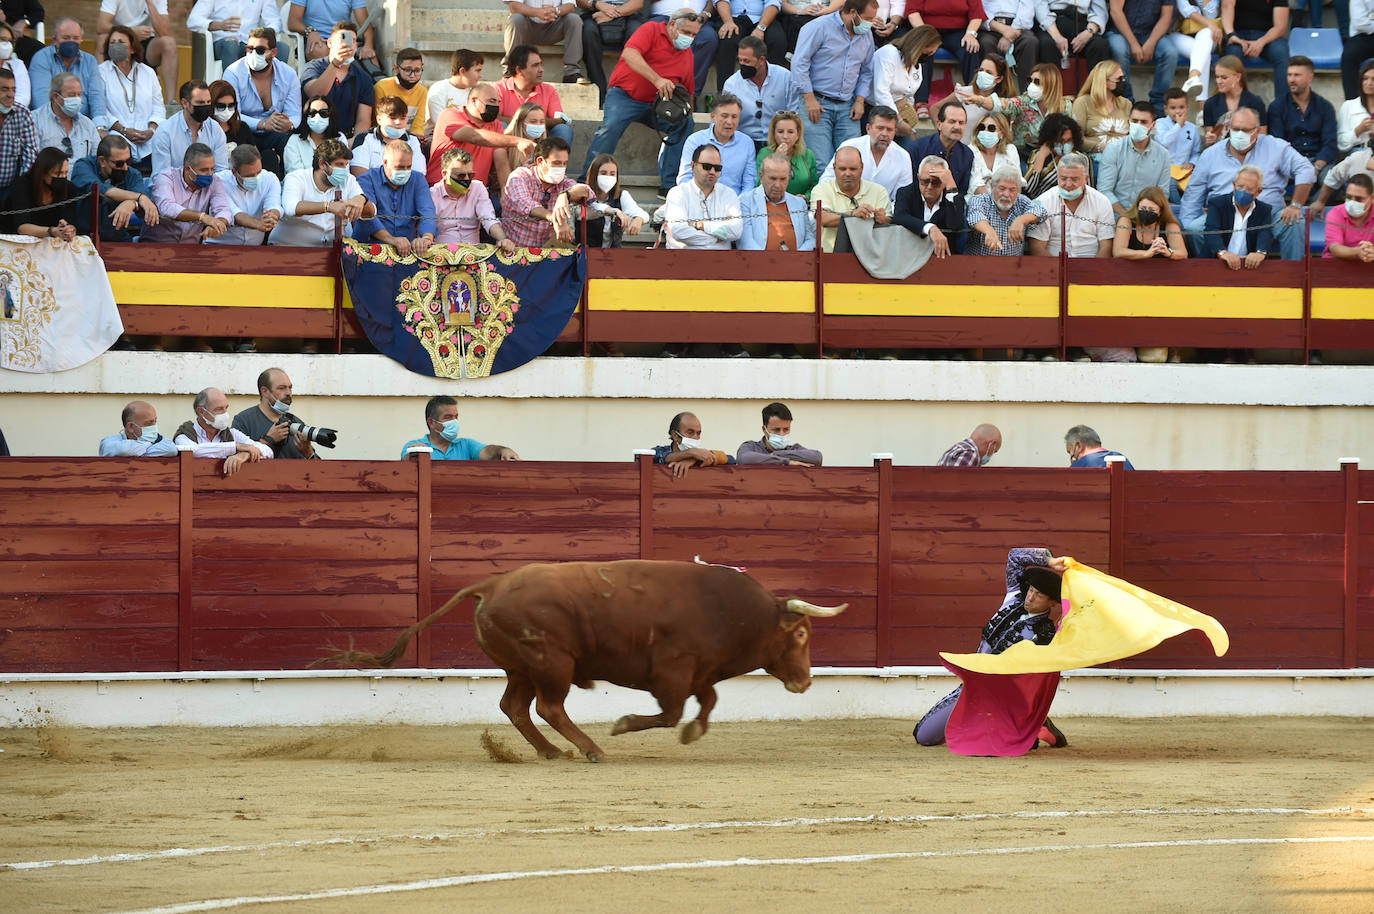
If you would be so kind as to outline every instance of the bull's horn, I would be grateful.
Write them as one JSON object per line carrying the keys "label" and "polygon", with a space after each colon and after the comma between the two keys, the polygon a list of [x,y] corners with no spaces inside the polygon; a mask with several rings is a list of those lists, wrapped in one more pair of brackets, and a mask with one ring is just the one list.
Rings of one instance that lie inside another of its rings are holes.
{"label": "bull's horn", "polygon": [[816,605],[797,598],[790,598],[785,602],[788,611],[804,615],[816,617],[833,617],[846,610],[848,603],[842,604],[837,607],[825,607]]}

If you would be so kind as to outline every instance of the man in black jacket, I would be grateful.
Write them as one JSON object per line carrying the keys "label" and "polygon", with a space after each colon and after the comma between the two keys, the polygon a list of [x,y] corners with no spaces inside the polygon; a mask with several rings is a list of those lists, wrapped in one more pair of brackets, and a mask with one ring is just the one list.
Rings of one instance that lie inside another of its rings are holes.
{"label": "man in black jacket", "polygon": [[952,253],[963,254],[966,233],[965,212],[965,201],[945,160],[939,156],[928,155],[920,162],[916,181],[899,189],[894,206],[892,221],[905,227],[918,236],[928,238],[933,242],[935,258],[941,259]]}

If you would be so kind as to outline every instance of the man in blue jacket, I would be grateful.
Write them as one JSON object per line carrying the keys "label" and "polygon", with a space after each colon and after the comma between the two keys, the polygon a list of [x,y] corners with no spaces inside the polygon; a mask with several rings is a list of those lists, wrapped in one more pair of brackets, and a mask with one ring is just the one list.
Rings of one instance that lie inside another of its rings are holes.
{"label": "man in blue jacket", "polygon": [[[765,157],[762,164],[761,184],[739,197],[743,229],[737,244],[738,250],[780,250],[811,251],[815,250],[815,231],[806,200],[785,191],[793,168],[787,156],[775,153]],[[789,217],[790,221],[784,221],[782,215]]]}
{"label": "man in blue jacket", "polygon": [[1208,200],[1205,230],[1199,245],[1202,258],[1220,258],[1231,270],[1255,269],[1264,261],[1273,245],[1272,208],[1258,198],[1263,186],[1263,173],[1257,166],[1245,165],[1240,168],[1234,180],[1232,193],[1215,195]]}

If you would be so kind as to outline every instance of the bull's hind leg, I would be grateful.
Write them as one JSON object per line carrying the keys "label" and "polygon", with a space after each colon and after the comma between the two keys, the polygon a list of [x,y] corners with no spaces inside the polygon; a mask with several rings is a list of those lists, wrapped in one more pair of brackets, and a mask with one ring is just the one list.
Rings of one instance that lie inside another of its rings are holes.
{"label": "bull's hind leg", "polygon": [[562,757],[563,753],[546,738],[532,721],[529,708],[536,696],[535,686],[529,679],[508,673],[508,683],[500,703],[500,707],[521,734],[536,750],[543,758],[550,759]]}
{"label": "bull's hind leg", "polygon": [[716,702],[717,696],[713,686],[708,685],[695,694],[700,706],[700,711],[696,719],[683,726],[681,733],[681,742],[685,744],[694,742],[706,733],[708,728],[708,717]]}
{"label": "bull's hind leg", "polygon": [[582,751],[589,761],[598,762],[604,760],[604,753],[598,745],[570,720],[563,706],[569,687],[569,677],[558,679],[543,679],[536,683],[536,711],[545,721]]}

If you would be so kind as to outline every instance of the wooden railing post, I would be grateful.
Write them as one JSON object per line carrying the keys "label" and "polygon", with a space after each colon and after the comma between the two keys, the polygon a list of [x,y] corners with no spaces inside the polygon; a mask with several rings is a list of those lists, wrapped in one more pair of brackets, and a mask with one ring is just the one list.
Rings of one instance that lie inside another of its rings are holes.
{"label": "wooden railing post", "polygon": [[[432,586],[431,569],[432,547],[432,454],[427,451],[415,455],[417,474],[416,492],[417,496],[417,596],[416,621],[422,620],[432,612]],[[420,632],[417,638],[417,668],[427,668],[431,666],[431,629],[427,628]]]}
{"label": "wooden railing post", "polygon": [[1346,669],[1357,666],[1358,630],[1358,593],[1360,568],[1359,529],[1359,458],[1340,458],[1340,467],[1344,483],[1343,499],[1345,516],[1344,552],[1342,664]]}
{"label": "wooden railing post", "polygon": [[1112,455],[1105,458],[1109,473],[1109,574],[1120,578],[1124,572],[1124,537],[1126,473],[1124,456]]}
{"label": "wooden railing post", "polygon": [[189,445],[178,446],[179,493],[178,526],[178,588],[177,643],[178,671],[188,671],[193,667],[192,638],[193,511],[193,447]]}
{"label": "wooden railing post", "polygon": [[589,291],[590,277],[590,259],[588,255],[587,239],[589,211],[585,203],[581,208],[581,244],[584,261],[584,275],[581,298],[579,303],[580,311],[580,318],[579,322],[581,353],[584,358],[589,356],[590,345],[588,330]]}
{"label": "wooden railing post", "polygon": [[1068,241],[1067,236],[1067,210],[1061,206],[1061,249],[1058,260],[1059,266],[1059,359],[1064,362],[1067,358],[1067,345],[1066,340],[1069,290],[1068,269],[1069,258],[1067,252]]}
{"label": "wooden railing post", "polygon": [[822,270],[823,254],[821,215],[823,210],[823,205],[819,200],[816,204],[815,217],[815,224],[814,273],[813,277],[814,291],[816,358],[824,358],[824,335],[823,331],[824,315],[824,299]]}
{"label": "wooden railing post", "polygon": [[876,453],[871,455],[877,472],[878,503],[877,510],[877,552],[875,666],[880,668],[890,666],[892,655],[892,614],[891,610],[892,574],[892,529],[891,520],[893,455],[889,453]]}
{"label": "wooden railing post", "polygon": [[639,559],[652,559],[653,531],[653,451],[646,449],[635,449],[634,454],[637,465],[639,480]]}
{"label": "wooden railing post", "polygon": [[1302,295],[1302,313],[1304,364],[1310,364],[1311,350],[1311,321],[1312,275],[1311,238],[1312,218],[1310,210],[1304,208],[1303,212],[1304,224],[1304,250],[1303,254],[1304,272]]}

